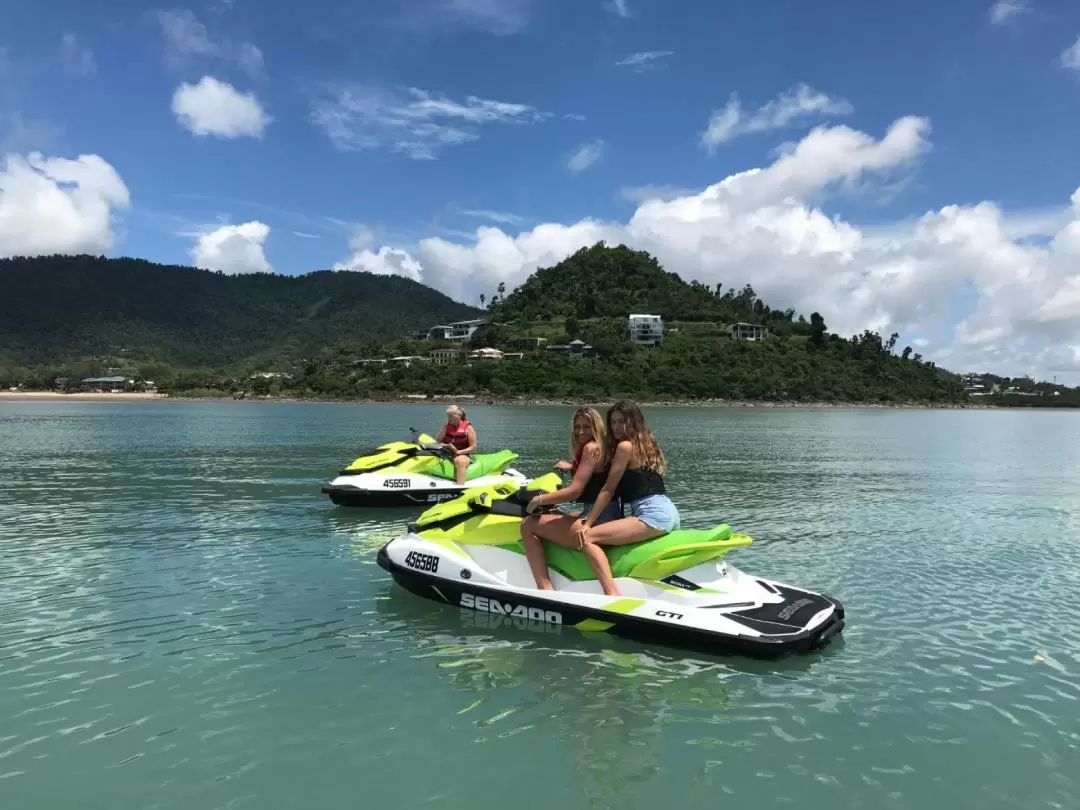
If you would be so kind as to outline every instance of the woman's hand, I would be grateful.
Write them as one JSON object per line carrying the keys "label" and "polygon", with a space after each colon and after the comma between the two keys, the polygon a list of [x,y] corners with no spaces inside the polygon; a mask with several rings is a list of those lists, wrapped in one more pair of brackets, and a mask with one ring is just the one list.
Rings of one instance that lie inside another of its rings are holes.
{"label": "woman's hand", "polygon": [[534,496],[530,500],[526,506],[525,510],[527,514],[531,515],[540,508],[541,504],[539,500],[540,496]]}
{"label": "woman's hand", "polygon": [[571,463],[563,460],[557,461],[554,466],[554,470],[558,472],[569,472],[572,468]]}
{"label": "woman's hand", "polygon": [[584,519],[580,519],[575,524],[574,530],[575,530],[577,541],[577,546],[579,550],[583,550],[586,545],[591,542],[589,535],[590,528]]}

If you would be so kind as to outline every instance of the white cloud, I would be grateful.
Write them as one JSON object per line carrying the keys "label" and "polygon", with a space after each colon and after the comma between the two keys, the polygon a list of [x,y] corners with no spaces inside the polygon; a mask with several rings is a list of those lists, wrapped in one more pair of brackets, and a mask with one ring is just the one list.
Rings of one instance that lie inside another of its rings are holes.
{"label": "white cloud", "polygon": [[263,56],[261,50],[250,42],[237,43],[227,40],[216,40],[211,37],[207,28],[192,11],[185,9],[174,9],[157,13],[157,19],[165,41],[164,58],[167,64],[179,66],[192,57],[210,58],[235,64],[253,77],[259,77],[263,71]]}
{"label": "white cloud", "polygon": [[469,96],[462,103],[414,87],[395,92],[368,87],[348,87],[338,90],[332,97],[316,100],[312,113],[312,122],[325,132],[340,151],[357,151],[387,148],[413,159],[435,159],[443,148],[473,141],[479,138],[478,127],[485,124],[500,123],[533,123],[546,119],[548,115],[529,105],[496,101]]}
{"label": "white cloud", "polygon": [[64,33],[59,48],[59,57],[63,68],[74,75],[87,76],[92,74],[97,70],[93,52],[90,48],[82,45],[76,36],[70,33]]}
{"label": "white cloud", "polygon": [[673,55],[674,51],[642,51],[630,55],[616,62],[616,66],[627,67],[636,72],[645,72],[655,68],[661,59],[668,56]]}
{"label": "white cloud", "polygon": [[270,226],[258,221],[253,221],[242,224],[221,226],[197,235],[197,240],[190,253],[195,266],[210,270],[219,270],[227,274],[238,274],[274,271],[264,255],[264,245],[270,233]]}
{"label": "white cloud", "polygon": [[[734,174],[700,191],[673,196],[658,192],[646,195],[628,222],[585,219],[574,224],[548,223],[514,234],[489,226],[478,227],[472,239],[461,242],[426,237],[413,246],[376,247],[373,233],[359,246],[363,252],[342,265],[386,268],[388,262],[459,300],[470,301],[504,281],[511,289],[534,272],[600,240],[647,250],[685,279],[738,288],[748,282],[773,307],[822,312],[830,329],[848,336],[869,327],[886,336],[893,331],[927,357],[957,371],[985,369],[1040,376],[1043,370],[1078,365],[1069,346],[1080,346],[1080,190],[1062,210],[1012,217],[990,202],[931,210],[904,226],[871,230],[829,215],[819,205],[831,190],[869,184],[915,165],[930,147],[928,120],[909,117],[897,120],[880,138],[842,126],[817,128],[768,165]],[[1020,236],[1051,236],[1045,244],[1027,244]]]}
{"label": "white cloud", "polygon": [[467,216],[487,220],[501,224],[514,225],[520,225],[525,222],[525,218],[514,214],[496,211],[472,209],[462,209],[458,213]]}
{"label": "white cloud", "polygon": [[204,76],[197,85],[182,83],[175,92],[172,101],[172,110],[181,124],[194,134],[201,136],[210,135],[231,139],[246,136],[261,138],[265,128],[272,120],[266,113],[254,94],[238,92],[232,85],[220,81],[210,76]]}
{"label": "white cloud", "polygon": [[22,154],[35,151],[48,151],[63,133],[62,129],[46,119],[27,119],[19,111],[8,113],[0,112],[0,155],[8,153],[17,153]]}
{"label": "white cloud", "polygon": [[700,140],[701,145],[711,152],[718,146],[740,136],[786,128],[799,119],[824,115],[846,115],[854,111],[852,105],[844,99],[834,99],[804,84],[800,84],[760,107],[752,114],[746,115],[737,94],[733,93],[724,109],[714,112]]}
{"label": "white cloud", "polygon": [[473,26],[497,35],[513,34],[525,28],[528,24],[530,0],[443,0],[443,10],[450,16]]}
{"label": "white cloud", "polygon": [[1075,43],[1064,51],[1061,56],[1062,65],[1067,68],[1076,70],[1080,70],[1080,36]]}
{"label": "white cloud", "polygon": [[608,0],[610,1],[603,6],[608,10],[623,18],[629,18],[633,15],[628,4],[628,0]]}
{"label": "white cloud", "polygon": [[989,14],[990,22],[995,25],[1002,25],[1013,19],[1031,11],[1030,5],[1028,0],[997,0],[989,10]]}
{"label": "white cloud", "polygon": [[641,203],[654,199],[661,200],[669,200],[677,197],[690,196],[696,194],[697,190],[682,186],[662,184],[652,184],[641,186],[625,186],[619,189],[619,196],[623,199],[630,202]]}
{"label": "white cloud", "polygon": [[592,142],[582,144],[570,158],[567,164],[568,170],[572,173],[577,174],[589,168],[598,162],[603,156],[605,149],[605,145],[604,141],[599,139]]}
{"label": "white cloud", "polygon": [[355,229],[349,241],[352,254],[344,260],[335,264],[332,269],[339,271],[364,271],[380,275],[400,275],[417,281],[421,280],[422,269],[419,263],[404,250],[383,245],[378,251],[370,250],[376,239],[375,231],[361,225]]}
{"label": "white cloud", "polygon": [[89,253],[104,254],[114,245],[113,212],[130,206],[129,191],[114,168],[98,155],[82,155],[75,159],[48,157],[35,152],[25,156],[8,154],[0,170],[0,256]]}

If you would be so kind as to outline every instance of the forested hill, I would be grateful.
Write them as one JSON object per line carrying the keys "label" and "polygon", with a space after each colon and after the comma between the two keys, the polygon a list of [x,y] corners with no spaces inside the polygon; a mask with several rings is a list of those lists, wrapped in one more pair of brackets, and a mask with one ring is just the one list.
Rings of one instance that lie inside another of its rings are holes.
{"label": "forested hill", "polygon": [[108,259],[89,256],[0,259],[0,361],[23,364],[67,362],[91,356],[131,356],[183,366],[222,367],[240,363],[272,362],[312,354],[331,344],[370,338],[400,337],[417,328],[477,317],[481,312],[409,279],[358,272],[321,271],[294,277],[271,274],[228,275],[189,267],[160,265],[137,259]]}
{"label": "forested hill", "polygon": [[495,320],[507,322],[565,317],[580,320],[599,318],[624,318],[631,312],[661,315],[665,321],[751,322],[768,326],[776,333],[802,332],[808,334],[811,326],[803,319],[795,320],[794,310],[773,310],[758,298],[749,285],[738,291],[733,288],[724,291],[721,283],[712,288],[695,281],[687,283],[674,272],[665,271],[655,258],[645,251],[633,250],[623,245],[613,246],[599,243],[579,250],[554,266],[539,269],[509,295],[494,297],[490,312]]}

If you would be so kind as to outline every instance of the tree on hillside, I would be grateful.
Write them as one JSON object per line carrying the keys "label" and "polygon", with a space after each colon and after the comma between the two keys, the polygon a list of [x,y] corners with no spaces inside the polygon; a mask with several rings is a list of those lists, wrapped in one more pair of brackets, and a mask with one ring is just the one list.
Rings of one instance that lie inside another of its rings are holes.
{"label": "tree on hillside", "polygon": [[814,312],[811,314],[810,329],[810,342],[814,347],[819,348],[823,347],[827,338],[825,321],[819,313]]}

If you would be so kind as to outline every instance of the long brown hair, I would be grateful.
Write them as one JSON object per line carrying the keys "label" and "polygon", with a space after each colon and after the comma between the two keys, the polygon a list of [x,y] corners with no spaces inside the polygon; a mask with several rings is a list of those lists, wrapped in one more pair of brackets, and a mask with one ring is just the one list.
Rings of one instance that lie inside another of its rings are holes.
{"label": "long brown hair", "polygon": [[593,437],[598,447],[599,456],[596,460],[597,469],[602,469],[607,455],[606,431],[604,421],[600,414],[595,408],[584,406],[577,408],[574,412],[570,422],[570,433],[569,442],[571,459],[576,458],[579,447],[576,442],[574,426],[579,417],[584,417],[589,420],[593,433]]}
{"label": "long brown hair", "polygon": [[618,411],[626,419],[626,432],[632,447],[632,457],[630,466],[634,466],[635,461],[638,467],[651,470],[661,475],[666,474],[666,460],[659,444],[647,426],[641,410],[635,403],[625,400],[619,400],[608,409],[606,422],[607,430],[607,456],[613,459],[617,440],[611,428],[611,416]]}

